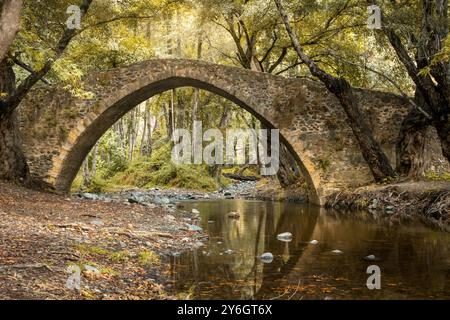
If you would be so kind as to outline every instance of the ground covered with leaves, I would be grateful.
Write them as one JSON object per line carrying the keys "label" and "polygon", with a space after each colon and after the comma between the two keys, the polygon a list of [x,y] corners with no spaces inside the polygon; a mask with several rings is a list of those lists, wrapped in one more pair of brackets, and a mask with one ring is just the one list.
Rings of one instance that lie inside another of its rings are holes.
{"label": "ground covered with leaves", "polygon": [[[166,293],[170,282],[170,264],[166,263],[170,256],[197,246],[205,236],[197,230],[193,231],[186,226],[196,224],[197,215],[165,206],[155,205],[143,206],[137,204],[83,200],[75,197],[66,197],[29,190],[0,182],[0,299],[173,299]],[[80,288],[69,288],[68,281],[74,270],[80,270]]]}

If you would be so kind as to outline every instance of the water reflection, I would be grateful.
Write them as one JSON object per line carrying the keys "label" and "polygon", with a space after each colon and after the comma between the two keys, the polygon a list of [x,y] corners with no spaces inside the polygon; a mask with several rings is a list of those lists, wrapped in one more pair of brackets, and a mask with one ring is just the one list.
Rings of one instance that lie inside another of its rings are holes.
{"label": "water reflection", "polygon": [[[450,235],[427,228],[417,223],[396,227],[381,225],[371,220],[360,219],[362,215],[337,216],[318,207],[287,203],[234,200],[191,202],[180,204],[186,209],[197,208],[201,213],[201,223],[210,236],[207,245],[171,260],[172,274],[177,292],[185,292],[193,299],[341,299],[348,298],[369,299],[450,298]],[[380,265],[382,273],[382,290],[368,290],[365,285],[368,275],[365,270],[372,264]],[[262,263],[258,258],[263,252],[270,252],[275,256],[271,264]],[[277,235],[287,231],[293,234],[292,242],[277,241]],[[227,213],[233,211],[241,212],[241,218],[237,220],[228,218]],[[380,261],[368,262],[362,258],[368,255],[375,255]],[[312,239],[318,240],[318,245],[309,244]],[[335,249],[342,250],[342,254],[331,253]]]}

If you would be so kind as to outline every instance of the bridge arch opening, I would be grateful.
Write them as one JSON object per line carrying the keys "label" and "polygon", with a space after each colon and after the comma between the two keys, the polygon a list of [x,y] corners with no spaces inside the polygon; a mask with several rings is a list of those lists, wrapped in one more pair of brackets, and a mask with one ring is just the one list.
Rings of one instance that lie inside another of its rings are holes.
{"label": "bridge arch opening", "polygon": [[[105,134],[107,130],[134,108],[140,104],[157,95],[176,88],[191,87],[201,89],[222,97],[245,109],[269,129],[273,129],[276,127],[262,115],[256,111],[254,106],[251,106],[231,93],[212,84],[189,77],[171,77],[156,81],[126,93],[111,103],[108,99],[101,100],[96,103],[98,109],[96,114],[88,115],[92,120],[81,131],[68,149],[69,149],[60,165],[54,185],[57,191],[68,192],[75,178],[81,167],[84,160],[100,138]],[[291,144],[280,130],[280,143],[286,147],[294,158],[302,174],[308,185],[308,194],[310,202],[320,204],[320,198],[310,174],[304,165],[300,157],[295,151]]]}

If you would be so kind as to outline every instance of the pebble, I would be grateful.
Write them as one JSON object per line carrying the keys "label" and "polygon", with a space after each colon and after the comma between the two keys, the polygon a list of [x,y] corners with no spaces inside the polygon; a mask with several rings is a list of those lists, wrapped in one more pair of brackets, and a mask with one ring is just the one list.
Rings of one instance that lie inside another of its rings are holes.
{"label": "pebble", "polygon": [[192,231],[203,232],[203,228],[202,228],[198,226],[188,224],[187,226],[190,231]]}
{"label": "pebble", "polygon": [[318,242],[317,240],[313,240],[308,243],[315,245],[319,243]]}
{"label": "pebble", "polygon": [[172,215],[167,215],[166,214],[165,219],[169,221],[174,221],[176,218]]}
{"label": "pebble", "polygon": [[240,218],[240,214],[237,212],[232,212],[228,213],[228,216],[229,218],[238,219]]}
{"label": "pebble", "polygon": [[332,253],[336,254],[340,254],[344,253],[340,250],[336,249],[337,250],[333,250]]}
{"label": "pebble", "polygon": [[98,219],[95,219],[91,221],[91,225],[92,224],[96,226],[100,226],[104,225],[103,221],[102,221]]}
{"label": "pebble", "polygon": [[264,263],[269,263],[273,262],[274,257],[273,254],[268,252],[269,253],[264,253],[260,256],[260,260]]}
{"label": "pebble", "polygon": [[369,261],[374,261],[376,260],[376,256],[374,255],[369,255],[365,257],[364,256],[364,260]]}
{"label": "pebble", "polygon": [[100,271],[96,268],[92,266],[85,264],[83,267],[85,271],[91,272],[95,274],[100,274]]}
{"label": "pebble", "polygon": [[293,235],[291,233],[287,232],[283,233],[282,233],[277,236],[277,239],[280,241],[287,242],[291,242],[293,237]]}
{"label": "pebble", "polygon": [[198,241],[196,242],[195,242],[194,246],[198,248],[199,247],[205,246],[203,245],[205,244],[199,241]]}

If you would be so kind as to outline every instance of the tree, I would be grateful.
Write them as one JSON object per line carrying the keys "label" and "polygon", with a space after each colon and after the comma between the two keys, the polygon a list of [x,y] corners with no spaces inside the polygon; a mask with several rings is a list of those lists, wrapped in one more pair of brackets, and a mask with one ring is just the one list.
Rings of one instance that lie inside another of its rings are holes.
{"label": "tree", "polygon": [[[404,124],[402,132],[403,138],[400,142],[400,151],[408,148],[404,145],[411,141],[411,136],[430,125],[434,126],[440,139],[443,154],[450,162],[450,80],[449,76],[450,70],[448,59],[442,59],[445,48],[444,44],[449,32],[448,9],[448,0],[421,0],[415,10],[420,14],[416,17],[422,22],[411,24],[411,18],[406,21],[402,21],[399,15],[403,10],[394,1],[390,1],[386,7],[385,13],[391,12],[391,16],[385,14],[383,20],[383,31],[394,51],[416,87],[416,95],[422,100],[420,114],[416,110],[411,112]],[[414,29],[407,28],[405,32],[399,34],[394,26],[403,23],[407,25],[413,25]],[[404,46],[404,38],[409,42],[409,47]],[[407,158],[408,154],[404,153],[399,159]],[[415,54],[415,59],[410,56],[411,50]],[[419,148],[423,147],[419,143]]]}
{"label": "tree", "polygon": [[337,78],[326,72],[317,65],[305,52],[300,44],[297,36],[291,27],[288,16],[280,0],[274,0],[281,17],[285,25],[288,34],[291,39],[293,46],[299,57],[308,67],[312,75],[318,78],[339,100],[348,118],[348,122],[359,145],[363,156],[370,168],[376,182],[381,182],[396,175],[389,162],[380,145],[374,138],[370,128],[365,119],[360,109],[352,88],[348,81],[343,77]]}
{"label": "tree", "polygon": [[[0,87],[2,94],[0,97],[0,160],[0,179],[27,182],[28,178],[28,169],[25,158],[22,152],[16,114],[17,107],[34,85],[44,77],[52,68],[54,64],[62,55],[72,39],[77,34],[75,29],[66,28],[59,40],[54,50],[54,55],[46,61],[40,69],[35,72],[33,71],[16,89],[16,79],[10,59],[4,57],[0,63]],[[82,15],[85,15],[91,4],[92,0],[83,0],[80,7]],[[4,5],[9,3],[11,1],[5,1]]]}

